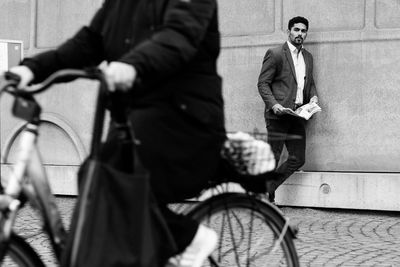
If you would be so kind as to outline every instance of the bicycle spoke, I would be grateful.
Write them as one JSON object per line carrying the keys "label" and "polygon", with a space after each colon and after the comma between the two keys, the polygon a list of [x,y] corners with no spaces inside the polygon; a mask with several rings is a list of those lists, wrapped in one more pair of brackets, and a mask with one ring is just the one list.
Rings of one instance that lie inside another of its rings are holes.
{"label": "bicycle spoke", "polygon": [[224,235],[225,219],[225,215],[223,215],[222,218],[221,228],[220,231],[221,235],[219,240],[218,257],[218,261],[220,262],[222,257],[222,253],[223,243],[222,243],[224,239]]}
{"label": "bicycle spoke", "polygon": [[208,258],[211,264],[211,267],[220,267],[220,265],[216,262],[212,256],[211,256]]}
{"label": "bicycle spoke", "polygon": [[[293,243],[287,243],[292,241],[288,237],[287,233],[289,229],[285,224],[287,221],[279,219],[279,225],[275,221],[271,221],[271,216],[278,215],[275,211],[264,204],[248,197],[240,199],[242,202],[231,203],[228,198],[215,203],[211,202],[198,209],[199,217],[200,221],[216,231],[219,237],[219,243],[208,262],[204,267],[254,267],[287,266],[298,266],[298,261]],[[210,205],[212,208],[210,212]]]}
{"label": "bicycle spoke", "polygon": [[239,257],[237,251],[237,245],[235,243],[235,236],[232,225],[231,221],[229,217],[229,211],[227,208],[226,211],[228,215],[228,221],[231,238],[231,240],[233,245],[233,249],[235,253],[235,259],[238,266],[239,267],[240,267],[240,262]]}
{"label": "bicycle spoke", "polygon": [[251,210],[251,218],[250,222],[249,237],[247,249],[247,256],[246,267],[250,267],[250,250],[252,243],[253,224],[254,222],[254,210]]}
{"label": "bicycle spoke", "polygon": [[[270,267],[271,266],[285,266],[286,262],[285,255],[277,248],[281,248],[283,239],[281,239],[275,234],[274,233],[270,239],[272,243],[271,244],[267,249],[264,242],[264,244],[263,249],[264,247],[264,253],[260,253],[255,255],[254,256],[251,260],[253,261],[257,261],[263,257],[268,257]],[[280,235],[282,238],[284,235],[284,230],[283,230]],[[260,245],[255,243],[255,247],[259,247]],[[262,240],[260,240],[259,243],[262,243]]]}

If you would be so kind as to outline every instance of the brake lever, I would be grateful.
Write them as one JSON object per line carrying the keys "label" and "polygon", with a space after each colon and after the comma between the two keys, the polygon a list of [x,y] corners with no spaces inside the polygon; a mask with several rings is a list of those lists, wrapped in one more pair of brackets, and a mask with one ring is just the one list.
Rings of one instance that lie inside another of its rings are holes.
{"label": "brake lever", "polygon": [[[10,93],[13,93],[19,82],[20,81],[17,81],[17,77],[14,77],[15,74],[10,75],[9,73],[3,73],[0,78],[0,95],[4,92],[6,91]],[[19,78],[18,76],[18,80],[21,80]]]}

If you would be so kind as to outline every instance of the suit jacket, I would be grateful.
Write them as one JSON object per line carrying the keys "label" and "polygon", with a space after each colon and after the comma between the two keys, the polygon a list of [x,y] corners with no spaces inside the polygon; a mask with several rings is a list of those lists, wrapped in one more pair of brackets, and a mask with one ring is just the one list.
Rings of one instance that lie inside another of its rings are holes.
{"label": "suit jacket", "polygon": [[218,128],[220,132],[224,132],[223,102],[221,84],[221,79],[217,73],[216,63],[220,50],[220,35],[218,27],[217,5],[216,0],[193,0],[189,1],[177,0],[106,0],[97,12],[89,25],[82,28],[70,39],[54,50],[43,53],[31,58],[25,59],[22,64],[27,65],[35,74],[35,82],[39,82],[57,70],[65,68],[81,68],[98,65],[102,61],[118,61],[131,64],[135,67],[138,73],[138,78],[130,99],[132,106],[145,106],[168,102],[195,120],[214,129]]}
{"label": "suit jacket", "polygon": [[[264,114],[266,119],[278,119],[281,118],[273,113],[272,108],[275,104],[280,104],[284,107],[294,109],[297,91],[297,82],[294,64],[288,44],[285,42],[282,46],[276,47],[268,50],[264,58],[262,67],[258,81],[258,90],[265,104],[265,112]],[[306,74],[303,92],[303,104],[308,103],[312,96],[317,96],[316,88],[313,77],[313,57],[307,50],[303,49],[302,51],[306,67]]]}

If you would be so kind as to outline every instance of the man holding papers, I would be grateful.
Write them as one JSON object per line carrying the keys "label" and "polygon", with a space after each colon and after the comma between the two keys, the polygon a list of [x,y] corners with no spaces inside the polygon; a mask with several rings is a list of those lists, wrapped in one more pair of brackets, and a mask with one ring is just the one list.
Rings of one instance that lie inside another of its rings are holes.
{"label": "man holding papers", "polygon": [[[311,54],[303,48],[303,43],[307,35],[308,29],[308,20],[303,17],[295,17],[289,20],[287,32],[289,40],[282,45],[268,50],[264,58],[262,67],[258,82],[258,90],[265,104],[265,117],[268,134],[268,140],[271,146],[278,164],[283,147],[285,144],[289,155],[287,160],[276,169],[277,176],[274,183],[269,186],[269,200],[274,203],[275,197],[275,190],[281,184],[294,172],[304,165],[305,161],[306,136],[305,129],[305,123],[311,115],[320,110],[318,104],[318,98],[313,77],[313,58]],[[274,138],[275,133],[281,133],[283,137],[289,135],[290,138]],[[298,110],[298,108],[306,104],[310,104],[313,108],[307,107]],[[291,139],[290,135],[295,135],[303,137],[296,139]],[[310,116],[306,113],[312,113]]]}

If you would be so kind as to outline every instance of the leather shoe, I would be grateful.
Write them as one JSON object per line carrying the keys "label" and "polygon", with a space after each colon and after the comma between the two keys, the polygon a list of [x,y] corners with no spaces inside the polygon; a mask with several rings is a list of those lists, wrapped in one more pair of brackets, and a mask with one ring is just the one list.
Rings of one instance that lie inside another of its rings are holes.
{"label": "leather shoe", "polygon": [[275,191],[268,193],[268,198],[269,202],[273,203],[274,205],[275,203]]}

